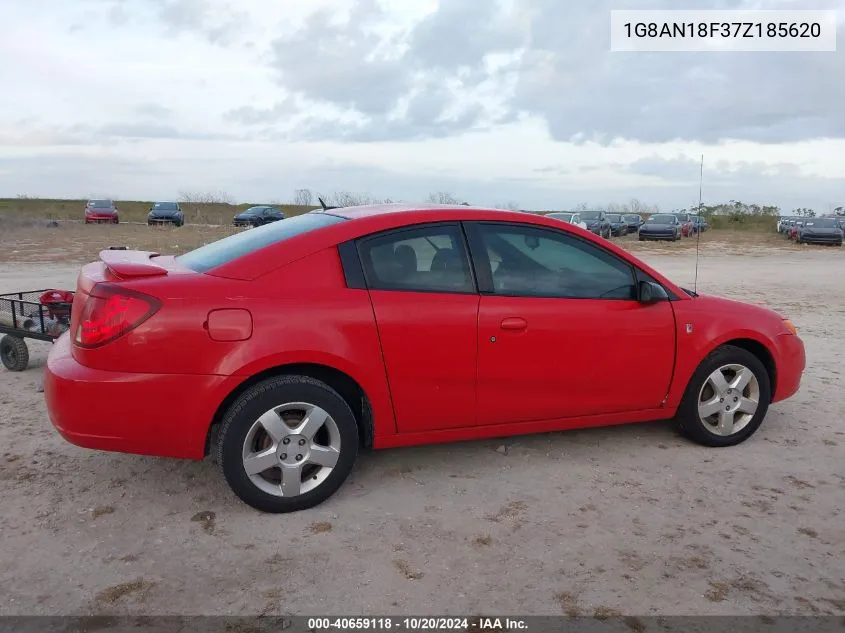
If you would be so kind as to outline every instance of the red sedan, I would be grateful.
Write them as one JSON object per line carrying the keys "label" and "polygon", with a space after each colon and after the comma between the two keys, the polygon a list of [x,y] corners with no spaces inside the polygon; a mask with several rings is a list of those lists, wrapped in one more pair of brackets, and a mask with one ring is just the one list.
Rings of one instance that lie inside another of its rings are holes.
{"label": "red sedan", "polygon": [[[79,274],[70,330],[51,348],[43,387],[51,421],[68,442],[94,449],[194,459],[214,453],[231,488],[245,502],[263,511],[286,512],[314,506],[336,492],[348,475],[361,447],[381,448],[523,434],[674,418],[683,434],[706,446],[729,446],[745,441],[761,424],[769,406],[796,393],[805,364],[804,346],[790,321],[766,308],[686,291],[622,249],[573,225],[525,213],[464,207],[423,207],[397,204],[316,211],[228,237],[178,257],[138,251],[105,250]],[[625,376],[607,390],[607,376]]]}
{"label": "red sedan", "polygon": [[113,201],[109,200],[89,200],[86,205],[84,215],[84,220],[86,224],[95,223],[102,223],[119,224],[119,213],[117,208]]}

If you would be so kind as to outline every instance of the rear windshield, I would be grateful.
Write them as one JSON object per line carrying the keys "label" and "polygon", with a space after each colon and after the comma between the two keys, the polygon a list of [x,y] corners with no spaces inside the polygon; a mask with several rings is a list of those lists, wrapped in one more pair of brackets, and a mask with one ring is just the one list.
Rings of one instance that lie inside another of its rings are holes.
{"label": "rear windshield", "polygon": [[180,264],[197,272],[205,272],[230,262],[240,257],[265,247],[305,233],[344,221],[345,218],[329,214],[309,212],[280,222],[276,222],[242,232],[205,245],[178,257],[177,260]]}
{"label": "rear windshield", "polygon": [[595,211],[586,211],[581,213],[581,218],[585,220],[599,220],[601,217],[601,212]]}
{"label": "rear windshield", "polygon": [[552,213],[548,215],[550,217],[567,221],[571,221],[572,215],[573,214],[565,213]]}
{"label": "rear windshield", "polygon": [[621,220],[621,216],[616,214],[608,214],[606,217],[607,220],[611,222],[620,222]]}

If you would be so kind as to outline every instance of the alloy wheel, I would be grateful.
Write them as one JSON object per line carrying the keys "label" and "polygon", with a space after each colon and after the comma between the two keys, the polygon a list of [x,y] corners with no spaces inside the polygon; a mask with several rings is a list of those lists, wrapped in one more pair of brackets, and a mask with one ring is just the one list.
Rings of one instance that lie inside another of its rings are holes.
{"label": "alloy wheel", "polygon": [[254,485],[265,493],[281,497],[294,497],[314,490],[327,479],[338,462],[341,448],[341,435],[337,424],[327,411],[315,405],[302,402],[291,402],[268,410],[253,423],[246,435],[243,446],[242,459],[244,470]]}
{"label": "alloy wheel", "polygon": [[718,368],[707,377],[699,391],[697,408],[700,420],[709,431],[719,436],[729,436],[740,432],[750,423],[757,411],[760,401],[760,385],[755,375],[749,368],[739,364],[727,364]]}

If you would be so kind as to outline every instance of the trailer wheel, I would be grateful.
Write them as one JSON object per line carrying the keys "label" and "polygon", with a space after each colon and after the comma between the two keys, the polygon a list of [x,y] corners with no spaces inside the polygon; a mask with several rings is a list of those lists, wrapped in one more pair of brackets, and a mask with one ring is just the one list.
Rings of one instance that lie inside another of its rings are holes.
{"label": "trailer wheel", "polygon": [[11,371],[23,371],[27,368],[29,360],[29,355],[27,345],[23,339],[12,335],[5,335],[0,341],[0,359],[5,367]]}

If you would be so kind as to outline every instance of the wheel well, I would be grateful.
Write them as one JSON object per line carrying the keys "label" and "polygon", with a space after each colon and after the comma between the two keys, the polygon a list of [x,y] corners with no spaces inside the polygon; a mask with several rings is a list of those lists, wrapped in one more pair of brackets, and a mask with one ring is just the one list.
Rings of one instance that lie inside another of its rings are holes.
{"label": "wheel well", "polygon": [[324,382],[335,390],[345,400],[352,410],[357,422],[361,447],[371,448],[373,444],[373,420],[370,402],[360,385],[348,375],[334,368],[318,364],[299,363],[279,366],[267,369],[250,377],[242,383],[225,398],[216,411],[208,431],[205,446],[206,457],[216,441],[216,435],[225,412],[238,396],[253,385],[271,377],[283,375],[295,375],[306,376]]}
{"label": "wheel well", "polygon": [[753,339],[736,339],[725,342],[724,345],[730,345],[744,349],[751,353],[759,359],[765,367],[770,380],[771,392],[773,398],[776,390],[776,381],[777,377],[776,368],[773,357],[765,345]]}

